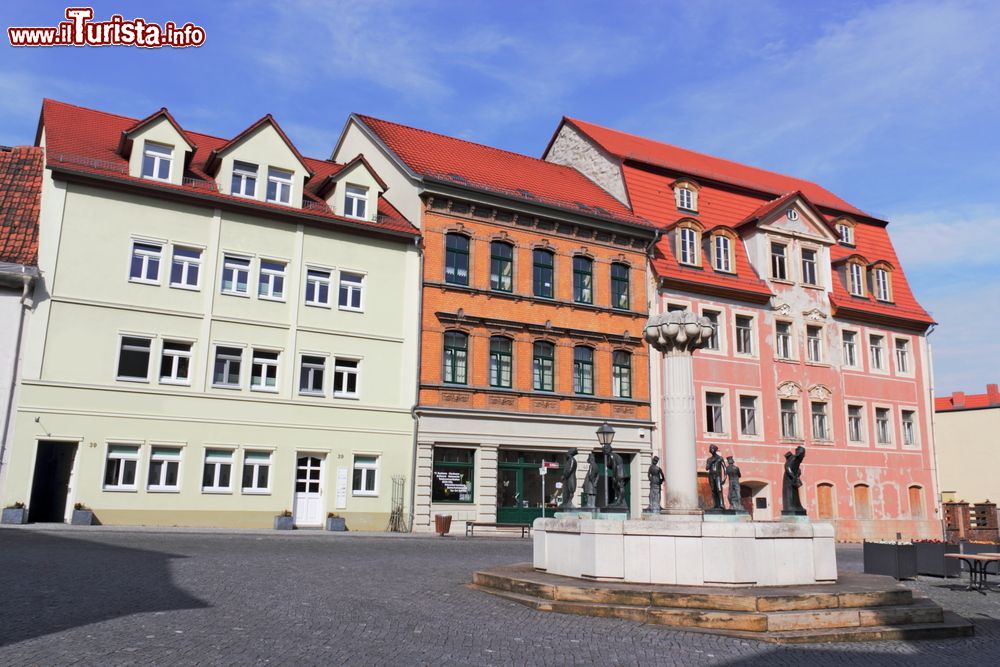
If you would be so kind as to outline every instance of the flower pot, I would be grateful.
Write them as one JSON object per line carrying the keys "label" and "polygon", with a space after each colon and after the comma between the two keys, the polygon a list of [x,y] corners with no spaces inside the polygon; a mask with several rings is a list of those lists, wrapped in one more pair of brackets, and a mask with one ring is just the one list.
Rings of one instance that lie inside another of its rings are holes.
{"label": "flower pot", "polygon": [[326,521],[326,531],[342,532],[346,532],[347,530],[345,517],[328,517]]}
{"label": "flower pot", "polygon": [[916,548],[913,544],[875,543],[866,541],[863,546],[864,566],[864,573],[892,576],[897,579],[912,578],[917,575]]}
{"label": "flower pot", "polygon": [[274,517],[274,530],[294,530],[294,518],[291,516],[279,515]]}
{"label": "flower pot", "polygon": [[984,553],[1000,553],[1000,544],[992,543],[975,543],[963,541],[960,544],[961,553],[973,555]]}
{"label": "flower pot", "polygon": [[0,517],[0,523],[5,524],[12,524],[19,525],[27,523],[27,517],[28,513],[26,508],[4,508],[2,511],[2,517]]}
{"label": "flower pot", "polygon": [[89,526],[94,524],[94,514],[92,510],[82,509],[73,509],[71,520],[71,525],[78,526]]}
{"label": "flower pot", "polygon": [[958,560],[945,558],[946,553],[959,553],[959,546],[945,543],[915,542],[917,569],[917,574],[944,577],[959,576],[961,572],[961,565]]}
{"label": "flower pot", "polygon": [[439,536],[445,536],[450,530],[452,519],[452,515],[447,515],[435,514],[435,530]]}

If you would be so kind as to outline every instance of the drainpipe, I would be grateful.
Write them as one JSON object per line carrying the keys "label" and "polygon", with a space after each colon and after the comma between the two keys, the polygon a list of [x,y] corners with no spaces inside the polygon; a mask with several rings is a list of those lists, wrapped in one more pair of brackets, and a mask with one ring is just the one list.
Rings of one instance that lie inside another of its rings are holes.
{"label": "drainpipe", "polygon": [[20,298],[20,309],[17,332],[15,339],[14,353],[8,399],[5,411],[4,429],[0,436],[0,481],[4,480],[2,475],[9,435],[13,431],[11,422],[20,363],[21,353],[21,346],[24,324],[26,317],[26,306],[30,289],[38,270],[29,272],[28,267],[20,265],[20,278],[22,286],[22,292]]}
{"label": "drainpipe", "polygon": [[939,469],[936,452],[936,423],[935,400],[935,378],[932,346],[929,339],[936,329],[937,325],[933,323],[924,335],[927,349],[927,356],[926,363],[928,382],[928,401],[930,428],[929,438],[930,442],[930,455],[933,468],[932,482],[934,486],[933,491],[934,496],[932,499],[934,504],[936,517],[941,523],[943,534],[944,518],[940,494],[940,484],[938,474]]}
{"label": "drainpipe", "polygon": [[415,501],[419,419],[418,413],[421,372],[422,342],[422,288],[424,261],[422,239],[419,237],[413,240],[419,255],[419,266],[417,292],[418,319],[416,332],[417,342],[415,389],[414,403],[410,411],[414,424],[412,445],[411,468],[411,485],[409,519],[410,531],[413,532],[413,524],[415,517]]}

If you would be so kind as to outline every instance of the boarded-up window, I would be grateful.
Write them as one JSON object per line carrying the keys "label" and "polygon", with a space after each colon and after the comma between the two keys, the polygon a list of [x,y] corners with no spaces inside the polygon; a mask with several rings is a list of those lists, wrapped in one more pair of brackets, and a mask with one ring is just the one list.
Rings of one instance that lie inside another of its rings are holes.
{"label": "boarded-up window", "polygon": [[822,483],[817,486],[817,513],[819,518],[834,518],[833,491],[833,485],[828,483]]}
{"label": "boarded-up window", "polygon": [[872,519],[872,514],[870,494],[870,489],[867,485],[859,484],[853,488],[854,498],[854,503],[855,517],[858,519]]}
{"label": "boarded-up window", "polygon": [[912,518],[917,519],[925,519],[925,514],[923,494],[923,489],[919,486],[912,486],[908,487],[909,504]]}

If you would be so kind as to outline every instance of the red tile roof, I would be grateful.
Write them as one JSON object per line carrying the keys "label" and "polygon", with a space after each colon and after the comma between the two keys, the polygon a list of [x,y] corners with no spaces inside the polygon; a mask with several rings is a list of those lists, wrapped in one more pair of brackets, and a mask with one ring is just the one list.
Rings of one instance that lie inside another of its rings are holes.
{"label": "red tile roof", "polygon": [[37,266],[38,229],[44,154],[41,148],[27,146],[13,147],[0,147],[0,262]]}
{"label": "red tile roof", "polygon": [[965,394],[961,392],[954,392],[951,396],[935,397],[935,412],[942,412],[968,410],[994,407],[1000,409],[1000,391],[997,384],[988,384],[986,394]]}
{"label": "red tile roof", "polygon": [[303,162],[313,174],[305,184],[302,209],[264,202],[258,202],[221,193],[217,190],[214,179],[205,170],[206,162],[213,151],[227,144],[228,140],[213,136],[184,130],[184,137],[197,148],[185,172],[184,184],[180,186],[128,176],[128,161],[117,152],[120,134],[138,123],[135,119],[47,99],[43,101],[42,122],[45,133],[47,166],[81,173],[109,177],[119,181],[136,183],[169,191],[195,193],[201,196],[278,213],[300,213],[325,219],[339,226],[382,230],[414,236],[420,235],[417,228],[381,197],[379,205],[379,218],[377,222],[335,216],[315,190],[326,177],[339,171],[343,165],[325,160],[303,157]]}
{"label": "red tile roof", "polygon": [[217,161],[222,154],[248,136],[263,124],[270,124],[282,140],[300,162],[305,165],[305,159],[287,136],[271,114],[267,114],[219,147],[213,148],[203,168],[214,174],[218,166]]}
{"label": "red tile roof", "polygon": [[649,229],[654,226],[647,220],[636,215],[627,207],[575,169],[536,158],[367,116],[354,116],[372,131],[414,172],[421,176],[445,182],[454,187],[468,187],[489,191],[511,198],[549,206],[592,217],[605,218]]}
{"label": "red tile roof", "polygon": [[[701,177],[746,188],[773,195],[780,195],[797,190],[803,192],[814,204],[858,215],[868,215],[859,209],[815,183],[685,149],[573,118],[564,117],[562,122],[571,124],[617,158],[644,163],[689,175],[696,178]],[[552,139],[558,135],[558,128]]]}

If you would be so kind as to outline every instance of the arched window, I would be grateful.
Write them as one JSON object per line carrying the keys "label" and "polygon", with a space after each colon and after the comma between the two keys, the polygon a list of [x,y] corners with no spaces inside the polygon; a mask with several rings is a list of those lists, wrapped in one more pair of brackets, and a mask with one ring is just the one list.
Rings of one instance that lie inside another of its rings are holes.
{"label": "arched window", "polygon": [[500,336],[492,336],[490,340],[489,365],[489,378],[490,386],[495,387],[510,388],[512,384],[512,339]]}
{"label": "arched window", "polygon": [[496,291],[513,292],[513,245],[500,241],[492,241],[491,246],[491,260],[490,281],[491,289]]}
{"label": "arched window", "polygon": [[573,297],[575,302],[589,304],[593,303],[593,262],[590,258],[583,256],[574,256],[573,261]]}
{"label": "arched window", "polygon": [[854,229],[856,223],[848,218],[839,218],[835,223],[835,227],[840,243],[847,245],[854,245]]}
{"label": "arched window", "polygon": [[594,395],[594,365],[593,361],[594,353],[594,349],[584,346],[578,346],[574,348],[574,393],[581,394]]}
{"label": "arched window", "polygon": [[732,242],[731,238],[724,234],[716,234],[713,238],[712,242],[713,250],[713,267],[717,271],[732,273],[733,271]]}
{"label": "arched window", "polygon": [[555,347],[552,343],[545,341],[536,341],[533,346],[533,388],[538,391],[554,391],[554,373]]}
{"label": "arched window", "polygon": [[612,308],[628,310],[630,306],[630,269],[628,265],[620,263],[613,263],[611,266],[611,302]]}
{"label": "arched window", "polygon": [[874,265],[872,274],[873,290],[875,298],[880,301],[887,302],[892,302],[892,267],[884,262],[879,262]]}
{"label": "arched window", "polygon": [[470,241],[467,236],[456,233],[447,233],[446,237],[445,282],[453,284],[464,285],[469,285],[469,251]]}
{"label": "arched window", "polygon": [[913,519],[926,519],[924,503],[924,495],[923,488],[918,485],[913,485],[908,487],[908,494],[911,516]]}
{"label": "arched window", "polygon": [[685,179],[677,180],[673,185],[676,205],[679,210],[694,212],[698,212],[698,194],[699,186],[695,183]]}
{"label": "arched window", "polygon": [[533,292],[534,296],[545,298],[554,298],[554,253],[548,250],[540,249],[533,250]]}
{"label": "arched window", "polygon": [[612,369],[613,389],[613,394],[615,397],[632,398],[631,386],[632,388],[631,357],[631,353],[622,350],[618,350],[613,353],[613,365]]}
{"label": "arched window", "polygon": [[682,264],[696,266],[700,265],[701,236],[702,230],[700,226],[692,220],[686,220],[679,223],[676,234],[677,252],[677,259]]}
{"label": "arched window", "polygon": [[818,518],[823,518],[828,519],[835,517],[834,510],[835,506],[834,499],[834,489],[832,484],[828,483],[821,483],[817,485],[817,514]]}
{"label": "arched window", "polygon": [[865,267],[861,261],[851,260],[848,264],[848,289],[850,293],[855,296],[864,297],[866,280],[865,271]]}
{"label": "arched window", "polygon": [[861,520],[868,520],[872,518],[872,513],[870,493],[870,489],[868,485],[862,484],[856,484],[853,489],[855,518]]}
{"label": "arched window", "polygon": [[444,334],[443,365],[443,378],[445,383],[463,384],[467,382],[468,335],[461,332],[449,331]]}

